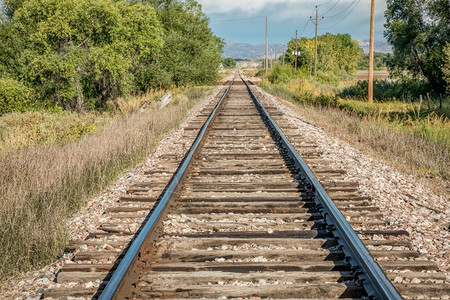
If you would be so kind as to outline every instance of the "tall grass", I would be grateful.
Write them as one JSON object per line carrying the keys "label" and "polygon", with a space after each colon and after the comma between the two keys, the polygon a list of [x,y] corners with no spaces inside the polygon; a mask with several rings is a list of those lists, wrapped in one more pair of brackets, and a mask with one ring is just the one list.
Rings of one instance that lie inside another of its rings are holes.
{"label": "tall grass", "polygon": [[99,133],[85,136],[76,142],[70,143],[62,147],[56,145],[50,146],[41,145],[17,152],[7,151],[0,153],[0,283],[4,283],[7,279],[51,261],[61,254],[68,241],[66,226],[69,214],[82,206],[86,197],[99,191],[114,180],[123,170],[135,164],[148,154],[149,150],[156,145],[162,135],[178,125],[186,116],[188,111],[199,99],[198,93],[194,92],[195,100],[191,94],[190,101],[181,101],[177,104],[160,110],[155,109],[118,120]]}

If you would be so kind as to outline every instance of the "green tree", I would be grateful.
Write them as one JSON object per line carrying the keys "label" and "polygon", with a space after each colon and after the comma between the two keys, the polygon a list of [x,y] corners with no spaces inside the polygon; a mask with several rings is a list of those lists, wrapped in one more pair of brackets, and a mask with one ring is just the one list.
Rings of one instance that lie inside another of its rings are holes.
{"label": "green tree", "polygon": [[235,59],[234,59],[231,57],[226,57],[228,58],[224,58],[223,62],[223,66],[226,68],[235,68],[237,64]]}
{"label": "green tree", "polygon": [[407,70],[415,76],[423,75],[430,83],[437,92],[444,92],[445,88],[445,83],[441,68],[443,62],[444,54],[443,50],[446,42],[450,39],[450,2],[447,0],[437,0],[433,1],[419,0],[387,0],[387,9],[385,13],[386,19],[385,30],[385,36],[394,49],[393,57],[389,62],[389,67],[394,75],[401,75],[403,70]]}
{"label": "green tree", "polygon": [[[338,75],[347,74],[351,74],[355,72],[357,67],[357,62],[362,54],[357,42],[352,40],[350,34],[337,34],[335,35],[327,33],[318,37],[318,69],[328,73],[333,73]],[[294,39],[289,42],[285,60],[293,66],[295,65],[295,50],[297,45],[298,56],[297,59],[298,67],[303,69],[309,72],[309,69],[313,67],[314,58],[315,42],[313,38],[310,39],[303,37],[296,40]]]}
{"label": "green tree", "polygon": [[447,43],[444,49],[444,61],[441,69],[443,73],[445,82],[446,82],[446,91],[449,96],[450,94],[450,42],[448,43]]}
{"label": "green tree", "polygon": [[50,102],[67,109],[81,111],[86,108],[103,108],[108,100],[134,92],[145,91],[152,87],[193,84],[202,84],[215,79],[222,59],[220,54],[224,43],[213,34],[209,27],[209,19],[202,13],[200,4],[193,0],[143,1],[105,0],[4,0],[0,23],[0,76],[13,80],[20,86],[32,89],[41,106]]}
{"label": "green tree", "polygon": [[218,69],[222,61],[221,54],[223,46],[222,40],[215,36],[209,27],[209,19],[201,12],[201,6],[195,1],[191,0],[181,1],[177,0],[165,1],[159,1],[145,1],[152,4],[157,10],[159,19],[164,28],[164,48],[158,58],[158,63],[161,68],[172,77],[173,82],[177,85],[183,85],[191,83],[198,84],[202,84],[216,79]]}
{"label": "green tree", "polygon": [[91,1],[85,0],[38,0],[26,2],[14,12],[13,22],[20,35],[25,37],[27,47],[22,51],[19,61],[23,68],[19,72],[24,79],[32,84],[43,98],[48,98],[65,108],[80,111],[84,109],[86,99],[95,107],[104,107],[106,100],[128,93],[132,89],[133,79],[131,73],[135,60],[156,54],[162,46],[161,32],[153,7],[139,3],[130,4],[124,1],[102,0]]}
{"label": "green tree", "polygon": [[[389,53],[374,52],[374,69],[377,70],[383,70],[387,68],[387,63],[390,57]],[[368,70],[369,68],[369,54],[363,54],[358,62],[358,69],[361,70]],[[361,51],[363,51],[362,49],[361,47]]]}

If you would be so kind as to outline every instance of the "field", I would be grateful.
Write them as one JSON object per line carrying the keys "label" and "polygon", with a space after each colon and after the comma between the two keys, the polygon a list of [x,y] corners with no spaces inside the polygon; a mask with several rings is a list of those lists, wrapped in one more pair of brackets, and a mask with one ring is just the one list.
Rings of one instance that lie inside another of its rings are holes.
{"label": "field", "polygon": [[[383,79],[388,78],[389,74],[387,70],[382,70],[380,71],[374,71],[374,79]],[[368,71],[366,70],[358,70],[356,75],[356,79],[359,80],[368,80]]]}

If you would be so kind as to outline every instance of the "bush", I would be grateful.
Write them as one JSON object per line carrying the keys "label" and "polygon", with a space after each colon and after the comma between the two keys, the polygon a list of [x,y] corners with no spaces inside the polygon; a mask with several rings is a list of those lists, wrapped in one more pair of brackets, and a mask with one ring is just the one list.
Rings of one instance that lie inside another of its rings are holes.
{"label": "bush", "polygon": [[226,68],[235,68],[237,64],[235,60],[231,57],[228,57],[223,60],[223,66]]}
{"label": "bush", "polygon": [[278,65],[278,64],[269,70],[268,77],[269,81],[276,84],[279,83],[288,83],[293,79],[298,78],[305,77],[301,70],[295,70],[292,66],[288,65]]}
{"label": "bush", "polygon": [[2,77],[4,78],[0,78],[0,114],[18,111],[22,112],[30,109],[33,105],[33,94],[32,90],[24,85],[20,82],[14,79],[6,77]]}
{"label": "bush", "polygon": [[[420,95],[425,95],[432,92],[431,87],[427,81],[412,79],[400,81],[393,81],[389,79],[374,80],[374,99],[379,101],[400,100],[417,100]],[[345,98],[367,98],[368,88],[368,80],[363,81],[358,81],[354,86],[347,87],[340,92],[338,96]]]}
{"label": "bush", "polygon": [[340,78],[338,76],[331,72],[327,73],[325,73],[321,71],[317,71],[315,78],[318,82],[325,84],[339,85]]}

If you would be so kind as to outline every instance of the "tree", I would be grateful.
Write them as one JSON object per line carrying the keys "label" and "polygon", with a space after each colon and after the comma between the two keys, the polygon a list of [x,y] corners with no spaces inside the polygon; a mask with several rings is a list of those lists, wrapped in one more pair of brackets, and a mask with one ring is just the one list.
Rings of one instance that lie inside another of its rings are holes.
{"label": "tree", "polygon": [[[318,37],[318,69],[326,72],[330,72],[339,75],[344,73],[349,74],[354,73],[357,67],[357,62],[362,54],[357,42],[352,40],[350,34],[337,34],[335,35],[327,33]],[[294,39],[289,42],[287,52],[285,58],[286,62],[295,65],[295,48],[299,52],[297,59],[298,67],[308,71],[313,61],[315,44],[313,38],[310,39],[303,37],[296,40]]]}
{"label": "tree", "polygon": [[450,94],[450,43],[447,43],[444,49],[444,61],[441,69],[443,73],[445,82],[446,82],[446,91],[449,96]]}
{"label": "tree", "polygon": [[161,29],[154,10],[151,6],[123,1],[105,0],[38,0],[34,1],[25,1],[19,8],[15,9],[12,18],[13,27],[26,45],[21,51],[16,60],[16,65],[19,66],[18,76],[33,86],[42,99],[47,99],[67,109],[82,111],[86,105],[93,107],[103,107],[107,100],[126,94],[133,90],[133,77],[132,72],[135,62],[144,57],[154,57],[162,46]]}
{"label": "tree", "polygon": [[226,68],[235,68],[237,64],[235,60],[231,57],[228,57],[223,60],[223,66]]}
{"label": "tree", "polygon": [[0,76],[19,89],[24,89],[24,93],[14,95],[29,95],[26,93],[30,88],[39,105],[52,103],[67,109],[81,111],[86,108],[93,109],[103,108],[108,100],[157,87],[167,87],[171,85],[202,84],[216,79],[218,69],[222,61],[221,54],[223,42],[213,34],[209,27],[209,19],[202,13],[200,4],[192,0],[145,0],[141,1],[111,0],[4,0],[0,18]]}
{"label": "tree", "polygon": [[209,27],[209,19],[201,12],[201,6],[196,1],[190,0],[182,1],[178,0],[164,1],[152,0],[154,1],[145,1],[150,3],[157,9],[158,17],[164,28],[164,48],[158,58],[159,66],[167,73],[171,75],[173,82],[177,85],[183,85],[191,83],[198,84],[203,84],[216,79],[218,69],[222,61],[221,54],[223,46],[222,40],[214,35]]}
{"label": "tree", "polygon": [[[387,68],[387,62],[390,56],[390,54],[388,53],[374,52],[374,69],[377,70],[383,70]],[[363,54],[358,62],[358,69],[361,70],[368,70],[369,66],[369,54]],[[362,53],[363,52],[363,48],[360,48]]]}
{"label": "tree", "polygon": [[443,62],[444,54],[443,50],[446,42],[450,37],[450,2],[447,0],[437,0],[433,1],[419,0],[387,0],[386,21],[385,26],[386,30],[384,34],[388,41],[393,46],[394,52],[392,57],[389,61],[389,67],[394,75],[401,75],[404,70],[408,70],[412,75],[416,76],[423,75],[429,82],[437,92],[444,92],[445,88],[445,84],[441,67]]}

